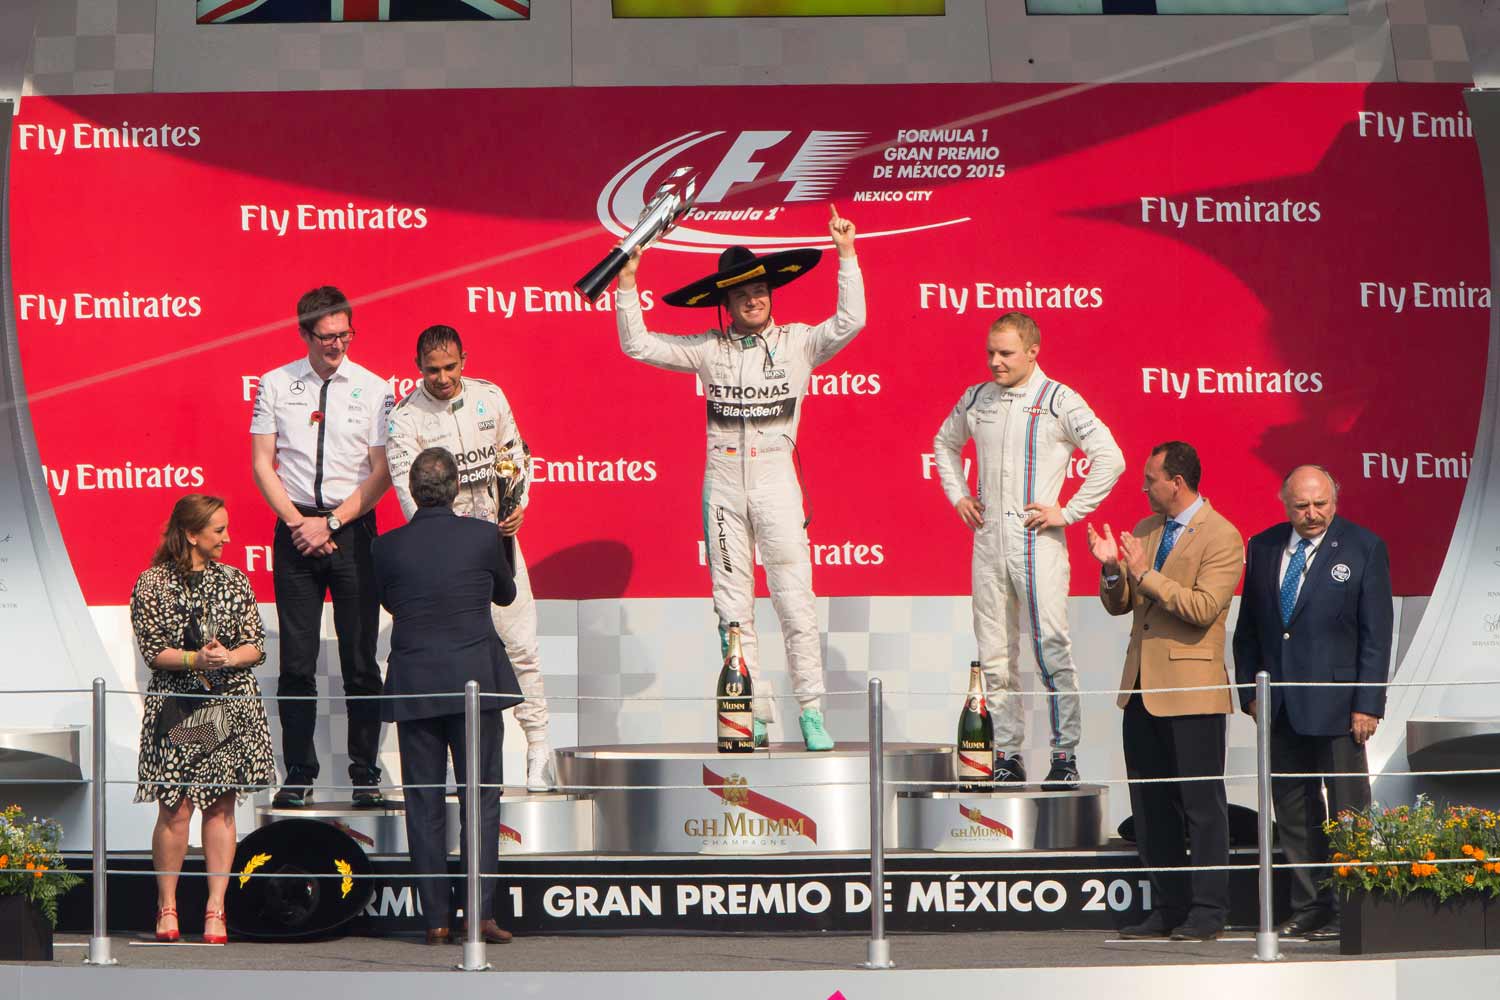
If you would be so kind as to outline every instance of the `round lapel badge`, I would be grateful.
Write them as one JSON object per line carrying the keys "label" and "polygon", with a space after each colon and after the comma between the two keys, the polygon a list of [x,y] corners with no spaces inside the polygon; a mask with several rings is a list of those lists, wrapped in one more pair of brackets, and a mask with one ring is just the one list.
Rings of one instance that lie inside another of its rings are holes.
{"label": "round lapel badge", "polygon": [[1343,583],[1348,581],[1352,575],[1350,567],[1346,564],[1342,563],[1338,563],[1331,568],[1331,576],[1334,581],[1339,583]]}

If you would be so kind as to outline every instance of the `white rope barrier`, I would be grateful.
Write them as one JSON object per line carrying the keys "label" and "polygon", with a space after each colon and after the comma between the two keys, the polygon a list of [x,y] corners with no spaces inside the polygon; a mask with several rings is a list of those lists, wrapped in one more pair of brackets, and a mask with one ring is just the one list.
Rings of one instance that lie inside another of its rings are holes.
{"label": "white rope barrier", "polygon": [[[260,694],[254,695],[164,691],[134,688],[109,688],[106,694],[131,697],[168,696],[204,700],[277,702],[324,701],[386,701],[439,698],[463,699],[463,692],[443,692],[431,694],[299,695]],[[1255,689],[1255,684],[1246,682],[1200,685],[1121,689],[1082,689],[1075,691],[1019,690],[1005,692],[1009,697],[1051,699],[1074,697],[1117,697],[1141,694],[1166,694],[1232,692]],[[521,702],[686,703],[712,704],[718,700],[715,695],[666,695],[662,694],[594,695],[556,693],[540,696],[481,693],[481,700],[503,699],[513,704]],[[1272,681],[1272,688],[1384,688],[1388,689],[1492,687],[1500,685],[1499,678],[1444,681]],[[908,688],[889,693],[910,697],[962,699],[968,690],[932,691]],[[88,689],[26,689],[2,692],[6,694],[88,694]],[[865,697],[867,693],[854,689],[823,692],[824,698]],[[796,699],[797,694],[788,692],[763,695],[771,700],[784,701]],[[576,679],[577,675],[554,675],[554,681]]]}

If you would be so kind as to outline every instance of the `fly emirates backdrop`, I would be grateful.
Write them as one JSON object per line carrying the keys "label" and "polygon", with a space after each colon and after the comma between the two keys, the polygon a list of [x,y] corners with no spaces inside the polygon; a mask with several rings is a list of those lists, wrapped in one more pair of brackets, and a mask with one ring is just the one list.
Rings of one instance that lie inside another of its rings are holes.
{"label": "fly emirates backdrop", "polygon": [[[1092,87],[948,85],[900,86],[155,95],[26,99],[13,134],[14,277],[22,363],[41,459],[75,570],[91,605],[125,604],[175,498],[196,490],[227,498],[233,541],[225,558],[248,571],[262,600],[271,601],[272,516],[251,482],[249,424],[258,375],[306,354],[291,317],[300,293],[331,282],[356,300],[351,357],[409,393],[418,331],[440,322],[464,335],[469,373],[501,384],[534,455],[532,501],[522,536],[541,598],[703,596],[708,590],[700,511],[706,401],[693,376],[650,369],[620,353],[609,299],[590,305],[570,287],[627,230],[662,177],[683,164],[699,170],[698,206],[639,269],[648,326],[663,332],[702,332],[715,313],[664,306],[661,295],[712,270],[723,247],[827,246],[829,202],[856,224],[870,317],[864,332],[815,374],[804,401],[799,444],[818,592],[826,595],[967,594],[971,538],[938,488],[932,436],[965,388],[985,379],[987,325],[1010,308],[1032,313],[1043,331],[1042,368],[1083,395],[1122,445],[1129,470],[1092,521],[1124,529],[1146,514],[1140,469],[1153,443],[1183,437],[1204,456],[1204,493],[1248,535],[1282,518],[1275,494],[1283,471],[1302,460],[1326,463],[1344,483],[1340,510],[1388,539],[1398,594],[1430,594],[1460,505],[1480,408],[1490,293],[1479,165],[1458,87],[1431,85],[1127,85]],[[819,322],[834,311],[836,264],[831,247],[818,267],[773,297],[777,320]],[[1074,595],[1092,593],[1096,573],[1079,525],[1069,531]],[[378,508],[382,531],[402,521],[390,496]],[[1079,455],[1069,470],[1065,499],[1088,467]]]}

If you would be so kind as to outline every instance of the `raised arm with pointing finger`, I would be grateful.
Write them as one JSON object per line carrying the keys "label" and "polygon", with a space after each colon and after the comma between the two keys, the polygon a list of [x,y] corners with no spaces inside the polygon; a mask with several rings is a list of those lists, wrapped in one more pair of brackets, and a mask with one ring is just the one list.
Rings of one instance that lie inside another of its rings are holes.
{"label": "raised arm with pointing finger", "polygon": [[715,608],[723,640],[730,622],[740,623],[743,655],[754,682],[755,743],[767,745],[766,725],[775,719],[773,703],[759,675],[758,642],[754,627],[754,554],[758,551],[781,623],[804,742],[808,750],[832,750],[820,707],[824,681],[800,480],[793,458],[802,400],[814,368],[832,358],[865,324],[864,286],[854,248],[855,225],[832,209],[829,238],[839,255],[835,314],[817,326],[776,322],[772,315],[772,290],[802,276],[820,261],[822,251],[806,247],[758,256],[744,247],[730,247],[720,257],[718,271],[662,298],[672,306],[722,309],[730,320],[700,334],[676,337],[647,330],[636,291],[638,255],[619,274],[615,317],[622,350],[631,357],[662,369],[696,373],[706,401],[708,454],[703,491],[703,517]]}

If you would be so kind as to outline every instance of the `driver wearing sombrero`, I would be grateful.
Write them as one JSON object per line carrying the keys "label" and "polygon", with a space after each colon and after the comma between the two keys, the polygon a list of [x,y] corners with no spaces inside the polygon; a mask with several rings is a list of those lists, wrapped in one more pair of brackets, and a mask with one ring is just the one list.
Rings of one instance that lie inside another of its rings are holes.
{"label": "driver wearing sombrero", "polygon": [[775,721],[774,702],[760,676],[754,617],[754,553],[758,551],[781,625],[795,695],[801,707],[800,727],[807,750],[830,751],[835,743],[826,730],[820,704],[825,689],[801,486],[794,457],[800,403],[814,369],[836,355],[865,325],[864,285],[854,249],[855,227],[833,209],[828,228],[839,256],[837,310],[832,317],[815,326],[777,323],[772,316],[772,290],[802,276],[820,261],[821,250],[806,248],[757,255],[738,245],[723,252],[716,272],[663,297],[669,305],[700,308],[721,307],[731,321],[699,335],[675,336],[647,331],[636,290],[637,254],[621,269],[615,305],[621,347],[628,356],[666,370],[697,373],[707,402],[707,458],[702,497],[705,539],[721,640],[727,647],[727,623],[740,622],[743,654],[754,684],[754,745],[767,746],[767,724]]}

